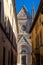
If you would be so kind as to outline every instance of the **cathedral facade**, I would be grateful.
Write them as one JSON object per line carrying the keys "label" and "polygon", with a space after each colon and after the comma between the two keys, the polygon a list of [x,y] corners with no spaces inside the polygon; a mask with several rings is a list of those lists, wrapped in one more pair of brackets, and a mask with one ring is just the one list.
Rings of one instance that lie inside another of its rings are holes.
{"label": "cathedral facade", "polygon": [[32,54],[31,56],[32,49],[30,37],[29,32],[30,27],[32,23],[32,18],[28,12],[25,6],[22,6],[21,10],[20,11],[17,15],[18,23],[19,32],[18,35],[17,48],[18,54],[17,61],[17,65],[31,65],[32,63]]}

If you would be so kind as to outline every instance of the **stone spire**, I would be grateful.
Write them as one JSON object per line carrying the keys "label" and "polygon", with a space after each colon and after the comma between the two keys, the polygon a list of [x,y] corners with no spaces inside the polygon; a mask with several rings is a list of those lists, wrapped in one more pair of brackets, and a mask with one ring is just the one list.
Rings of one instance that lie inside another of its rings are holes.
{"label": "stone spire", "polygon": [[32,23],[34,19],[34,3],[32,6]]}

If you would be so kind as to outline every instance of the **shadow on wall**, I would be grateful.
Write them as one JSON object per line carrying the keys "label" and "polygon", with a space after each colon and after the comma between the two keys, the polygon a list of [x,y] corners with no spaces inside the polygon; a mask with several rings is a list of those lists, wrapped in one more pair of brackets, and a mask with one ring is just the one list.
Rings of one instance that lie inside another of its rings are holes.
{"label": "shadow on wall", "polygon": [[[11,42],[14,47],[17,48],[16,42],[16,38],[14,32],[13,33],[12,26],[14,25],[11,26],[9,18],[8,19],[5,17],[4,25],[4,29],[1,23],[1,26],[3,29],[8,38]],[[16,48],[16,50],[17,50],[17,49]]]}

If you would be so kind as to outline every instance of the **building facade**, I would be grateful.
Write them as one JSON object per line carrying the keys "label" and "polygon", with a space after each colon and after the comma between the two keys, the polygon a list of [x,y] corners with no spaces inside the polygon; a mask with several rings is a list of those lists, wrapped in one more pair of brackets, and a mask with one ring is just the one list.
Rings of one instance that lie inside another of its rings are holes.
{"label": "building facade", "polygon": [[32,46],[32,58],[33,62],[32,60],[32,65],[43,65],[43,0],[41,0],[39,6],[38,10],[35,17],[32,25],[29,32],[31,33]]}
{"label": "building facade", "polygon": [[23,5],[20,11],[17,15],[18,24],[19,34],[28,33],[29,33],[29,30],[32,23],[32,18],[28,12],[25,6]]}
{"label": "building facade", "polygon": [[32,47],[30,41],[31,40],[28,40],[25,36],[21,35],[20,39],[19,37],[20,40],[18,40],[17,47],[18,54],[17,57],[17,65],[31,65],[32,63],[32,54],[31,56],[32,49],[31,51]]}
{"label": "building facade", "polygon": [[29,36],[29,31],[32,21],[32,19],[25,6],[22,6],[22,7],[19,13],[17,14],[18,26],[19,31],[18,35],[17,48],[17,52],[18,50],[17,55],[18,53],[17,58],[17,65],[31,65],[32,63],[32,54],[31,56],[32,49],[30,48],[32,48],[31,44],[31,40],[29,39],[30,35]]}
{"label": "building facade", "polygon": [[18,27],[17,22],[15,8],[15,1],[13,0],[0,0],[0,65],[16,65],[17,63],[17,46],[16,42],[17,38],[18,29],[17,25]]}

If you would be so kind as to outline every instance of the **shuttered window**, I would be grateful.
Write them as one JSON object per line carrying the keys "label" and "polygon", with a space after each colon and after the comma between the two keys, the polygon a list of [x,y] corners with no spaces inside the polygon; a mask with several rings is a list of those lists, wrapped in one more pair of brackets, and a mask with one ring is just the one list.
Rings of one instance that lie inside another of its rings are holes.
{"label": "shuttered window", "polygon": [[5,47],[3,47],[3,65],[5,65]]}

